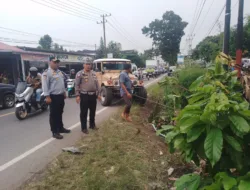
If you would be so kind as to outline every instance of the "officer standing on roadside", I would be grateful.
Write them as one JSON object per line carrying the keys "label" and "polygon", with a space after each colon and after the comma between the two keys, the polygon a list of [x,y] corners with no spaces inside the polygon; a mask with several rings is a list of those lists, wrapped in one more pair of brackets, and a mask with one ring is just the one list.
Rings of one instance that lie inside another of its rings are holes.
{"label": "officer standing on roadside", "polygon": [[88,134],[87,123],[88,109],[90,112],[90,120],[89,127],[94,130],[98,129],[95,124],[95,118],[97,102],[97,98],[99,98],[99,86],[97,78],[95,72],[91,70],[91,64],[92,63],[88,62],[83,65],[84,69],[80,71],[76,74],[76,78],[75,82],[76,88],[76,92],[77,98],[76,96],[76,101],[79,105],[80,102],[80,114],[81,128],[83,133]]}
{"label": "officer standing on roadside", "polygon": [[50,65],[49,69],[45,70],[42,76],[42,87],[44,94],[46,97],[46,103],[50,105],[50,124],[53,137],[57,139],[61,139],[64,137],[59,133],[70,133],[70,130],[64,128],[63,125],[62,116],[65,103],[64,100],[66,97],[64,78],[64,76],[62,72],[58,69],[59,67],[60,60],[59,60],[54,57],[50,57]]}

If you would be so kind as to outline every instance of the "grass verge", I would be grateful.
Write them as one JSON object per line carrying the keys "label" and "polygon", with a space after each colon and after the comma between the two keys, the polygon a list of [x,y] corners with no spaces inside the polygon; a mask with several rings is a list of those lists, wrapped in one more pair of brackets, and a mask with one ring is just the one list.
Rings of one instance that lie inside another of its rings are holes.
{"label": "grass verge", "polygon": [[[185,167],[178,154],[172,155],[168,153],[164,140],[156,136],[152,128],[148,123],[148,118],[151,112],[152,105],[148,104],[146,107],[133,106],[132,113],[133,123],[127,123],[120,119],[120,112],[113,116],[108,120],[102,124],[97,132],[93,132],[82,138],[76,146],[80,147],[83,154],[75,155],[68,153],[63,153],[49,165],[46,171],[38,178],[25,185],[20,189],[27,190],[60,190],[62,189],[77,190],[138,190],[142,189],[146,190],[157,189],[168,189],[172,183],[169,179],[167,170],[171,167],[176,168],[171,177],[178,177]],[[154,92],[156,87],[152,87],[150,88]]]}

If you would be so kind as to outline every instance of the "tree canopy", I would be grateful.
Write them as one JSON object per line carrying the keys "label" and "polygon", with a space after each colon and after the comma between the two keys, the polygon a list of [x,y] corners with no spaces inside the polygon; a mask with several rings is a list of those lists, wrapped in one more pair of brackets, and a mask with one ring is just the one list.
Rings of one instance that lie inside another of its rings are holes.
{"label": "tree canopy", "polygon": [[[214,60],[218,52],[222,51],[223,39],[223,32],[219,34],[214,36],[211,36],[207,37],[199,43],[193,51],[192,56],[193,59],[200,59],[206,62],[210,62],[210,61]],[[249,16],[245,18],[245,21],[243,31],[244,38],[243,41],[243,56],[248,57],[250,56],[250,16]],[[230,37],[230,43],[229,54],[234,57],[236,56],[236,44],[237,30],[236,26],[235,26],[231,28]]]}
{"label": "tree canopy", "polygon": [[45,35],[44,36],[40,38],[39,42],[40,46],[41,49],[50,50],[51,50],[53,41],[51,37],[47,34]]}
{"label": "tree canopy", "polygon": [[177,15],[172,11],[166,11],[168,12],[164,13],[161,20],[157,19],[156,19],[150,23],[148,27],[145,26],[142,30],[142,33],[149,37],[153,39],[153,44],[159,51],[159,52],[164,60],[172,65],[176,63],[177,57],[177,55],[180,51],[180,46],[181,38],[185,35],[184,30],[188,23],[184,21],[182,21],[182,18],[178,15]]}
{"label": "tree canopy", "polygon": [[121,53],[122,47],[120,43],[112,41],[110,41],[108,45],[107,50],[108,53],[112,53],[114,58],[120,58],[122,57]]}
{"label": "tree canopy", "polygon": [[105,48],[103,39],[101,36],[100,40],[100,44],[98,49],[97,50],[96,54],[96,58],[102,58],[106,57],[105,54]]}

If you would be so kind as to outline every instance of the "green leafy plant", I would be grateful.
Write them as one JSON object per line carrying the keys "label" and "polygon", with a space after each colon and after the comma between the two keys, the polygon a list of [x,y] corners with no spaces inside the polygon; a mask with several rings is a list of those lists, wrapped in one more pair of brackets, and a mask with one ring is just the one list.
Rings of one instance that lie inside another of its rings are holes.
{"label": "green leafy plant", "polygon": [[183,189],[190,190],[240,190],[246,190],[250,189],[250,173],[247,173],[246,175],[238,177],[233,176],[229,176],[226,172],[218,172],[212,180],[212,182],[209,186],[203,183],[205,181],[210,181],[206,179],[202,180],[200,176],[197,174],[190,174],[184,175],[175,182],[176,190],[185,190]]}
{"label": "green leafy plant", "polygon": [[[189,89],[191,95],[187,97],[188,101],[188,105],[182,109],[176,120],[176,126],[167,131],[166,138],[170,152],[180,151],[186,161],[189,162],[192,160],[198,165],[200,159],[207,161],[206,171],[212,176],[221,171],[227,171],[231,168],[237,168],[237,171],[243,174],[250,170],[250,152],[245,150],[249,149],[250,137],[249,133],[250,129],[250,117],[249,104],[242,96],[240,83],[237,80],[236,72],[226,72],[219,61],[214,66],[209,68],[205,74],[193,82]],[[160,132],[164,133],[164,129]]]}

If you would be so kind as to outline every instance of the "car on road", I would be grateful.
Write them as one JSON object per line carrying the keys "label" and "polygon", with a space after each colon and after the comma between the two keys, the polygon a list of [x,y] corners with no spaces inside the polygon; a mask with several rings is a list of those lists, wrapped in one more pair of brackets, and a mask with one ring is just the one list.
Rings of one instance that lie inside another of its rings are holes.
{"label": "car on road", "polygon": [[[120,84],[119,79],[120,73],[124,70],[124,66],[127,64],[131,64],[131,61],[127,59],[99,59],[95,60],[93,65],[99,84],[101,87],[101,104],[104,106],[110,106],[114,97],[120,97]],[[138,80],[138,79],[135,75],[131,74],[129,74],[129,76],[132,82],[133,88],[133,98],[140,104],[145,104],[147,99],[147,92],[145,88],[144,89],[144,84],[142,80]]]}
{"label": "car on road", "polygon": [[0,83],[0,107],[6,108],[10,108],[14,106],[15,104],[15,86],[13,85]]}

